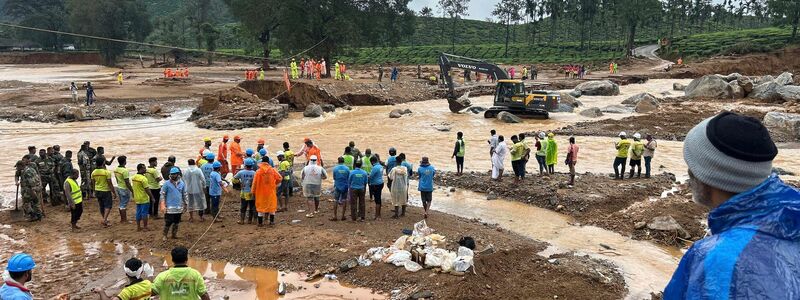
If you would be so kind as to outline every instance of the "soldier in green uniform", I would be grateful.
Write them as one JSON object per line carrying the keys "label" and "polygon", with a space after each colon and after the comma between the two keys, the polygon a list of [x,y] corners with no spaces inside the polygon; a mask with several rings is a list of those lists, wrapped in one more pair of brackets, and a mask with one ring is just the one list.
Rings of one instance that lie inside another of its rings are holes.
{"label": "soldier in green uniform", "polygon": [[91,182],[91,172],[93,171],[92,162],[93,162],[92,157],[88,149],[88,142],[85,142],[81,147],[77,157],[80,171],[81,185],[81,189],[85,198],[91,197],[93,189]]}
{"label": "soldier in green uniform", "polygon": [[61,166],[64,156],[60,152],[60,145],[54,145],[52,148],[52,153],[51,158],[53,161],[55,168],[53,177],[55,181],[55,185],[58,193],[53,192],[52,197],[57,200],[52,205],[61,204],[66,204],[65,197],[63,193],[64,187],[63,187],[66,177],[62,175]]}
{"label": "soldier in green uniform", "polygon": [[[51,157],[52,153],[52,148],[48,148],[49,152],[44,149],[40,149],[39,153],[39,157],[36,162],[41,180],[42,201],[55,204],[53,195],[56,191],[57,187],[56,188],[57,183],[54,177],[55,173],[55,165]],[[49,195],[46,193],[48,186],[50,191]]]}
{"label": "soldier in green uniform", "polygon": [[[60,161],[59,167],[60,179],[62,179],[62,191],[64,190],[63,185],[67,183],[65,183],[67,178],[71,177],[74,168],[72,164],[72,151],[68,150],[65,154],[64,158]],[[70,200],[68,197],[65,202]],[[63,194],[65,198],[67,194]],[[68,205],[70,203],[67,203],[67,207]]]}
{"label": "soldier in green uniform", "polygon": [[[16,186],[19,186],[22,175],[26,166],[27,165],[23,164],[23,160],[22,159],[15,163],[15,173],[14,177]],[[34,146],[29,146],[28,149],[29,153],[28,154],[29,157],[35,157],[36,153],[36,147]]]}
{"label": "soldier in green uniform", "polygon": [[40,207],[42,196],[41,179],[39,175],[35,164],[31,163],[30,158],[34,156],[25,155],[21,161],[24,168],[21,178],[21,188],[23,203],[23,212],[29,217],[29,221],[38,221],[42,219],[42,215]]}

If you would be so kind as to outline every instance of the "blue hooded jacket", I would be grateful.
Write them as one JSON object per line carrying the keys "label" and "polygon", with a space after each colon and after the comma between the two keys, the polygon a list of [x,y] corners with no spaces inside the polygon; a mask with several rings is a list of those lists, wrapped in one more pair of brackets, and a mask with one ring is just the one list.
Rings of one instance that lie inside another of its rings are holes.
{"label": "blue hooded jacket", "polygon": [[664,299],[800,299],[800,191],[785,184],[774,174],[765,181],[753,189],[734,196],[709,213],[708,224],[713,235],[696,242],[685,254],[664,293]]}

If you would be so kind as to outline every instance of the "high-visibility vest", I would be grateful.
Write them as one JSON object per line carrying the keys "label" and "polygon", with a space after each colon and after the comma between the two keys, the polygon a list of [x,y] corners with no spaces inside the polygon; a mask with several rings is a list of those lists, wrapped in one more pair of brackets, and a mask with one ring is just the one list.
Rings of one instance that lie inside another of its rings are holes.
{"label": "high-visibility vest", "polygon": [[78,204],[82,202],[82,193],[80,188],[78,184],[71,178],[67,178],[65,182],[70,185],[71,191],[71,198],[74,203],[74,204]]}
{"label": "high-visibility vest", "polygon": [[457,140],[459,147],[457,154],[458,157],[464,157],[465,153],[465,142],[462,140]]}

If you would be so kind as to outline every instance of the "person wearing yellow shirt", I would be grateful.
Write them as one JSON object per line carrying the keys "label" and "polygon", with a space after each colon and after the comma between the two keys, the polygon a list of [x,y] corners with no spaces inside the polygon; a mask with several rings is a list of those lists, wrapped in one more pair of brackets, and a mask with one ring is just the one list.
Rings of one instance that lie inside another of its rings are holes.
{"label": "person wearing yellow shirt", "polygon": [[511,138],[512,144],[510,151],[511,157],[512,168],[514,172],[514,176],[515,182],[519,182],[520,180],[524,179],[524,169],[523,165],[524,161],[523,158],[526,152],[525,149],[525,145],[521,142],[519,140],[517,135],[513,135]]}
{"label": "person wearing yellow shirt", "polygon": [[117,197],[112,181],[112,172],[106,169],[106,163],[103,158],[95,161],[96,169],[91,173],[92,185],[95,191],[95,196],[98,200],[103,221],[100,223],[107,227],[111,226],[108,220],[111,211],[113,199]]}
{"label": "person wearing yellow shirt", "polygon": [[278,170],[283,179],[278,189],[278,211],[288,211],[289,193],[290,189],[292,189],[291,183],[292,167],[291,163],[285,158],[285,152],[281,151],[277,151],[277,157],[279,161]]}
{"label": "person wearing yellow shirt", "polygon": [[642,168],[641,164],[643,155],[645,149],[644,144],[641,140],[641,136],[638,132],[633,135],[634,140],[631,145],[630,164],[630,171],[629,178],[633,178],[636,169],[637,174],[637,178],[641,178],[641,172]]}
{"label": "person wearing yellow shirt", "polygon": [[152,210],[154,206],[157,206],[160,201],[160,190],[161,188],[160,183],[163,179],[159,169],[158,168],[157,157],[151,157],[148,161],[149,166],[148,166],[144,175],[147,179],[147,187],[150,191],[151,195],[150,202],[150,207]]}
{"label": "person wearing yellow shirt", "polygon": [[101,300],[141,300],[150,299],[152,294],[152,283],[145,278],[153,276],[154,270],[150,265],[136,258],[130,258],[125,263],[124,270],[129,282],[115,297],[109,297],[103,288],[95,288],[91,291],[98,294]]}
{"label": "person wearing yellow shirt", "polygon": [[620,141],[614,143],[617,154],[614,160],[613,164],[615,175],[615,179],[620,180],[624,179],[625,171],[625,167],[628,156],[629,151],[631,147],[631,141],[627,139],[627,136],[625,132],[620,132],[619,135]]}
{"label": "person wearing yellow shirt", "polygon": [[148,223],[150,207],[153,196],[147,176],[148,170],[144,164],[139,164],[137,167],[137,174],[132,179],[132,188],[133,196],[136,206],[136,215],[137,231],[149,231]]}
{"label": "person wearing yellow shirt", "polygon": [[126,167],[127,157],[123,155],[118,157],[118,161],[119,165],[114,171],[114,175],[117,183],[116,191],[119,198],[119,203],[120,223],[127,223],[127,206],[130,201],[131,197],[131,191],[130,172]]}
{"label": "person wearing yellow shirt", "polygon": [[78,169],[73,169],[69,177],[65,180],[64,185],[64,191],[71,214],[71,220],[70,224],[73,231],[81,229],[77,224],[83,212],[83,203],[82,192],[80,186],[76,181],[78,178],[80,173]]}

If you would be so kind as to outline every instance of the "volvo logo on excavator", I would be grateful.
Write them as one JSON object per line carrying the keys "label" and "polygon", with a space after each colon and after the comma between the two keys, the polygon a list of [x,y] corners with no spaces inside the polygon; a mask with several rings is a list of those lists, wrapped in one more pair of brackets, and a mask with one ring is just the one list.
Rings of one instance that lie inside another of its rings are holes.
{"label": "volvo logo on excavator", "polygon": [[457,64],[459,68],[468,69],[476,70],[477,68],[477,66],[464,64],[457,63]]}

